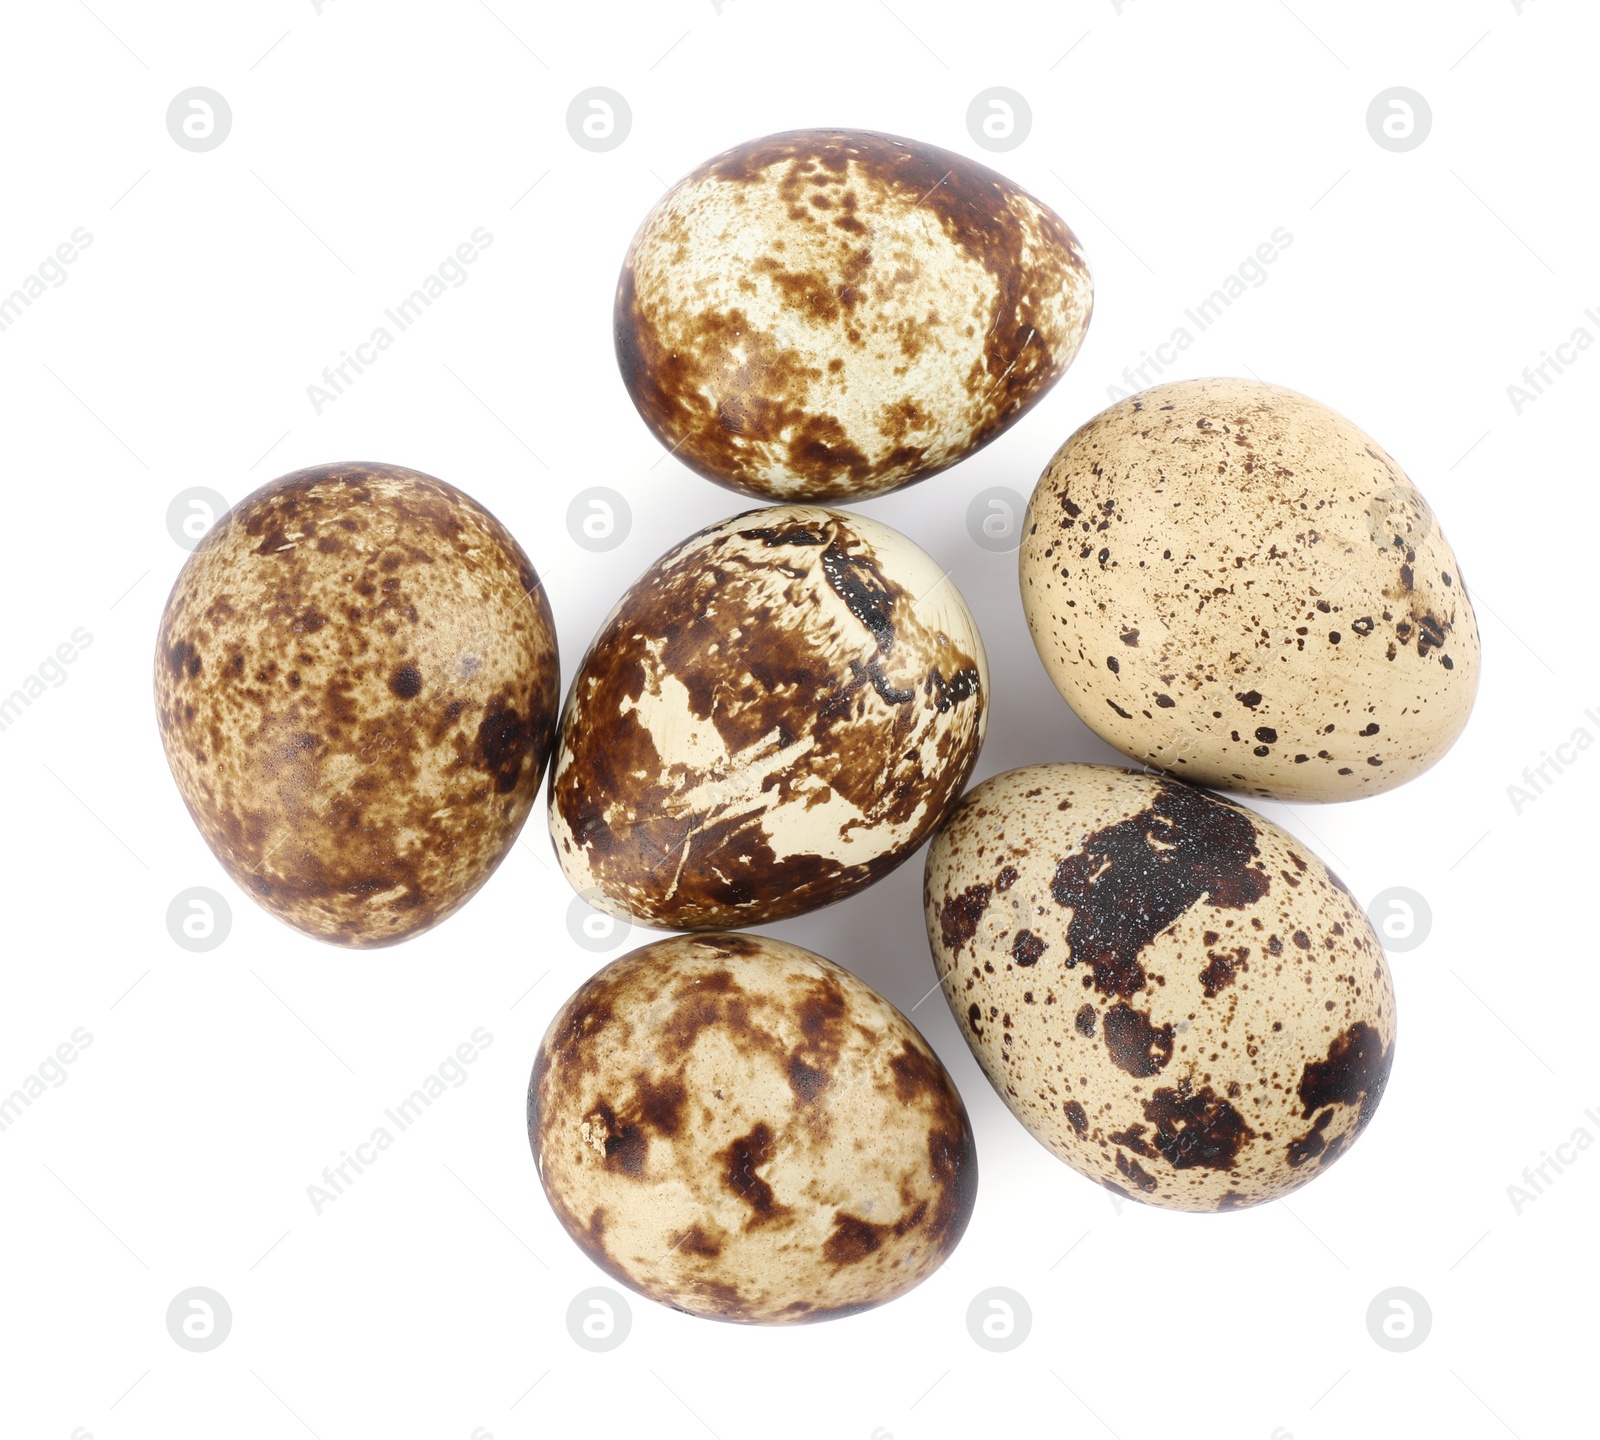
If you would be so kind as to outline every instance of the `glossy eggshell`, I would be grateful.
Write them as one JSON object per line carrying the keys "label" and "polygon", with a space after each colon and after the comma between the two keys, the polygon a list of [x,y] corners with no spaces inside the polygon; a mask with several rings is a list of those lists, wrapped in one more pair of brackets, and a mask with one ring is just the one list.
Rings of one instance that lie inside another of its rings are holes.
{"label": "glossy eggshell", "polygon": [[926,918],[933,955],[947,1000],[976,1057],[1009,1108],[1034,1136],[1075,1169],[1120,1195],[1177,1210],[1232,1210],[1280,1197],[1319,1174],[1348,1148],[1378,1108],[1394,1054],[1395,1000],[1383,951],[1359,905],[1321,861],[1288,833],[1238,805],[1164,777],[1098,766],[1047,763],[1006,772],[973,788],[930,844],[925,875]]}
{"label": "glossy eggshell", "polygon": [[605,967],[574,994],[550,1024],[533,1069],[528,1102],[529,1134],[547,1198],[572,1238],[613,1278],[667,1305],[701,1316],[763,1325],[807,1322],[853,1313],[896,1298],[926,1279],[956,1247],[971,1214],[977,1186],[976,1154],[965,1109],[943,1066],[907,1018],[864,983],[823,957],[766,937],[721,934],[657,941]]}
{"label": "glossy eggshell", "polygon": [[1056,382],[1077,353],[1090,317],[1092,285],[1077,239],[1058,215],[1005,178],[965,157],[919,142],[857,130],[801,130],[750,141],[716,156],[671,188],[646,219],[626,255],[615,303],[616,350],[625,384],[643,418],[663,444],[699,474],[742,492],[777,500],[849,501],[887,492],[952,464],[1002,433]]}
{"label": "glossy eggshell", "polygon": [[1189,781],[1287,801],[1340,801],[1391,789],[1427,769],[1447,751],[1467,723],[1479,676],[1479,634],[1458,564],[1426,502],[1392,459],[1350,421],[1301,394],[1251,380],[1191,380],[1156,387],[1111,406],[1073,435],[1048,464],[1029,505],[1020,555],[1021,594],[1035,645],[1054,683],[1089,727],[1125,754]]}
{"label": "glossy eggshell", "polygon": [[155,668],[155,707],[169,766],[196,825],[232,878],[277,918],[316,938],[358,948],[390,944],[420,933],[453,912],[483,884],[512,845],[536,798],[559,699],[558,649],[549,604],[527,556],[501,523],[469,497],[441,480],[396,466],[349,462],[301,470],[271,482],[235,506],[203,539],[178,575],[160,623]]}
{"label": "glossy eggshell", "polygon": [[605,620],[569,689],[551,775],[550,827],[558,860],[573,886],[598,907],[665,929],[724,928],[781,919],[841,899],[881,877],[915,850],[961,791],[977,759],[987,717],[988,673],[977,626],[953,582],[934,560],[898,532],[860,515],[816,507],[790,506],[747,512],[701,530],[652,565]]}

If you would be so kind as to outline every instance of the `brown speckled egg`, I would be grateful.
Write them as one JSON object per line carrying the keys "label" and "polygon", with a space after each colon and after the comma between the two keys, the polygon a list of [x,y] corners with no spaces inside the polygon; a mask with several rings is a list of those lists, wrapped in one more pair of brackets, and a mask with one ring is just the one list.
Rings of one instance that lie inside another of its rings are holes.
{"label": "brown speckled egg", "polygon": [[213,527],[180,571],[161,620],[155,666],[155,697],[161,736],[178,789],[205,839],[234,880],[274,915],[315,938],[360,948],[394,943],[425,930],[457,909],[486,881],[513,843],[536,798],[560,696],[557,645],[549,604],[526,554],[502,525],[471,498],[439,479],[391,465],[346,462],[299,470],[256,490]]}
{"label": "brown speckled egg", "polygon": [[909,1020],[862,981],[826,959],[778,940],[734,933],[658,941],[609,964],[573,994],[549,1026],[533,1069],[528,1102],[529,1135],[549,1204],[575,1241],[612,1277],[662,1303],[696,1315],[748,1323],[779,1324],[823,1320],[867,1309],[903,1294],[931,1275],[955,1248],[969,1220],[977,1188],[976,1151],[964,1106],[944,1068]]}
{"label": "brown speckled egg", "polygon": [[1294,392],[1252,380],[1190,380],[1156,387],[1112,405],[1076,432],[1051,460],[1029,505],[1020,555],[1021,595],[1035,645],[1055,684],[1090,729],[1131,757],[1189,781],[1287,801],[1340,801],[1391,789],[1427,769],[1449,749],[1467,722],[1478,684],[1480,636],[1457,562],[1425,500],[1382,448],[1338,413]]}
{"label": "brown speckled egg", "polygon": [[930,145],[862,130],[791,131],[742,144],[708,161],[669,190],[647,217],[625,257],[615,304],[616,350],[626,387],[645,421],[678,458],[705,477],[743,492],[778,500],[851,500],[884,493],[952,464],[1002,433],[1054,384],[1078,352],[1090,316],[1092,285],[1076,237],[1043,203],[982,165]]}
{"label": "brown speckled egg", "polygon": [[925,878],[926,919],[932,951],[947,1000],[984,1071],[1023,1126],[1063,1161],[1118,1194],[1165,1208],[1199,1211],[1235,1209],[1280,1197],[1320,1173],[1349,1147],[1376,1111],[1391,1067],[1396,1007],[1387,963],[1365,916],[1340,880],[1290,834],[1240,806],[1168,778],[1100,766],[1046,763],[1012,770],[980,784],[965,797],[929,847]]}
{"label": "brown speckled egg", "polygon": [[781,919],[841,899],[881,877],[915,850],[959,794],[976,762],[986,723],[988,676],[977,625],[954,584],[932,558],[898,532],[855,513],[787,505],[744,513],[706,528],[660,558],[627,593],[601,627],[570,688],[552,768],[549,824],[559,861],[573,886],[600,907],[664,929],[726,928]]}

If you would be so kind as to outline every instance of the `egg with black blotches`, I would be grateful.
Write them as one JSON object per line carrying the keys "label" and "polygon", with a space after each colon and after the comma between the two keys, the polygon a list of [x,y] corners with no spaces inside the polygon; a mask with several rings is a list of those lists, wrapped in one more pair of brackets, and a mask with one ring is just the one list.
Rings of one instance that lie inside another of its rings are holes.
{"label": "egg with black blotches", "polygon": [[1446,753],[1467,724],[1480,677],[1479,633],[1459,565],[1428,504],[1392,458],[1349,420],[1306,396],[1257,381],[1208,379],[1164,384],[1117,402],[1080,428],[1057,452],[1039,481],[1028,509],[1019,559],[1024,608],[1038,653],[1057,687],[1089,728],[1130,757],[1189,781],[1285,801],[1337,801],[1390,790],[1428,769]]}
{"label": "egg with black blotches", "polygon": [[1049,207],[988,167],[932,145],[863,130],[815,129],[782,133],[740,144],[703,164],[671,188],[645,219],[625,258],[615,301],[616,350],[626,388],[647,425],[676,457],[703,476],[742,492],[775,500],[849,501],[887,492],[953,464],[1005,431],[1060,378],[1080,348],[1092,308],[1092,279],[1075,235]]}
{"label": "egg with black blotches", "polygon": [[509,850],[534,804],[551,745],[559,693],[557,642],[549,602],[528,557],[503,525],[472,498],[442,480],[394,465],[352,462],[298,470],[259,488],[214,525],[183,565],[160,620],[155,669],[155,701],[161,737],[173,778],[201,834],[235,882],[276,917],[318,939],[355,948],[407,940],[449,916],[481,887]]}
{"label": "egg with black blotches", "polygon": [[549,815],[554,848],[569,882],[598,907],[662,929],[725,928],[782,919],[842,899],[886,874],[915,850],[959,794],[976,763],[987,720],[988,671],[976,623],[947,571],[901,533],[858,514],[807,505],[750,511],[709,526],[659,558],[627,592],[601,626],[569,689],[552,766]]}
{"label": "egg with black blotches", "polygon": [[1054,763],[1006,771],[969,791],[929,846],[925,873],[926,923],[936,969],[957,1024],[998,1093],[1024,1126],[1065,1163],[1119,1195],[1178,1211],[1228,1211],[1279,1198],[1323,1172],[1363,1132],[1385,1091],[1395,1050],[1395,998],[1385,955],[1360,906],[1317,856],[1284,830],[1237,804],[1167,777],[1100,766]]}
{"label": "egg with black blotches", "polygon": [[841,1317],[887,1302],[918,1285],[941,1265],[962,1237],[976,1199],[977,1169],[973,1136],[962,1101],[938,1058],[907,1018],[856,976],[810,951],[759,935],[719,934],[658,941],[609,964],[578,989],[552,1020],[538,1053],[528,1094],[528,1130],[543,1187],[556,1216],[577,1244],[613,1278],[662,1303],[698,1316],[754,1324],[790,1324]]}

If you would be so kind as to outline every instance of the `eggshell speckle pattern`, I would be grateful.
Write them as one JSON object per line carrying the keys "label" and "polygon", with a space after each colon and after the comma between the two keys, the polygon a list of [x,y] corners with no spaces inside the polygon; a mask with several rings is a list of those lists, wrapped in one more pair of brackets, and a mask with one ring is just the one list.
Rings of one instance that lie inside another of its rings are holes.
{"label": "eggshell speckle pattern", "polygon": [[1208,1211],[1240,1208],[1282,1196],[1318,1174],[1348,1148],[1378,1107],[1394,1056],[1395,1004],[1387,962],[1365,916],[1338,878],[1291,835],[1242,807],[1164,777],[1098,766],[1047,763],[1009,771],[973,788],[929,847],[925,879],[927,932],[946,998],[988,1078],[1026,1129],[1069,1165],[1119,1194],[1170,1209]]}
{"label": "eggshell speckle pattern", "polygon": [[1131,757],[1190,781],[1282,800],[1339,801],[1391,789],[1427,769],[1447,751],[1467,723],[1479,679],[1479,635],[1459,567],[1427,504],[1390,456],[1344,417],[1294,392],[1249,380],[1191,380],[1156,387],[1113,405],[1078,430],[1053,457],[1029,504],[1019,561],[1024,607],[1036,647],[1054,683],[1092,730]]}
{"label": "eggshell speckle pattern", "polygon": [[968,1222],[977,1190],[976,1154],[965,1109],[942,1065],[909,1021],[871,988],[828,960],[771,938],[721,934],[659,941],[611,963],[582,986],[555,1017],[539,1050],[528,1095],[529,1134],[547,1198],[572,1238],[613,1278],[679,1310],[724,1320],[769,1324],[815,1321],[853,1313],[897,1297],[927,1278],[954,1249]]}
{"label": "eggshell speckle pattern", "polygon": [[781,919],[841,899],[879,878],[915,850],[961,791],[976,761],[986,724],[988,675],[976,624],[953,583],[932,558],[894,530],[854,513],[788,505],[749,512],[710,526],[664,556],[626,593],[598,633],[569,691],[552,772],[550,822],[556,854],[575,890],[596,894],[596,905],[666,929],[722,928]]}
{"label": "eggshell speckle pattern", "polygon": [[260,488],[218,521],[182,567],[160,622],[155,669],[156,716],[171,770],[196,825],[232,878],[270,912],[313,937],[358,948],[393,943],[421,932],[453,912],[483,884],[513,843],[536,798],[559,699],[559,665],[551,610],[527,556],[501,523],[469,497],[443,481],[395,466],[346,462],[297,471]]}
{"label": "eggshell speckle pattern", "polygon": [[738,490],[777,500],[850,500],[881,494],[952,464],[1004,431],[1055,383],[1079,349],[1091,311],[1091,279],[1074,234],[1049,208],[984,166],[930,145],[864,131],[806,129],[744,143],[707,162],[672,188],[645,220],[624,261],[615,304],[616,348],[624,381],[645,422],[679,459],[704,476]]}

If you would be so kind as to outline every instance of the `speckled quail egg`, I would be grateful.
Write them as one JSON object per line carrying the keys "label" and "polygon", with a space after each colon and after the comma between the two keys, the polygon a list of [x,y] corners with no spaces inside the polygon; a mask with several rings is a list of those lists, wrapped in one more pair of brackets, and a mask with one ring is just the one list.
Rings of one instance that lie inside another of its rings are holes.
{"label": "speckled quail egg", "polygon": [[986,1074],[1021,1124],[1068,1165],[1119,1194],[1169,1209],[1207,1211],[1240,1208],[1282,1196],[1321,1172],[1347,1149],[1374,1115],[1395,1053],[1395,1002],[1385,957],[1359,905],[1318,858],[1285,831],[1238,805],[1163,776],[1084,764],[1043,764],[1011,770],[976,786],[929,845],[925,877],[926,921],[946,1000]]}
{"label": "speckled quail egg", "polygon": [[1054,683],[1090,729],[1131,757],[1190,781],[1288,801],[1349,799],[1390,789],[1426,770],[1448,750],[1467,723],[1479,679],[1479,635],[1458,564],[1426,502],[1383,448],[1342,416],[1295,392],[1253,381],[1212,379],[1165,384],[1117,402],[1079,429],[1054,456],[1032,495],[1020,553],[1021,594],[1035,645]]}
{"label": "speckled quail egg", "polygon": [[856,513],[787,505],[741,514],[708,527],[662,556],[625,594],[599,630],[569,690],[552,767],[549,820],[555,849],[568,880],[599,907],[663,929],[724,928],[781,919],[841,899],[881,877],[915,850],[959,794],[976,762],[986,723],[989,677],[974,619],[954,584],[931,557],[896,531]]}
{"label": "speckled quail egg", "polygon": [[606,966],[573,995],[552,1021],[538,1053],[527,1100],[530,1139],[549,1204],[574,1240],[613,1278],[679,1310],[718,1319],[767,1325],[822,1320],[870,1308],[909,1291],[935,1271],[959,1242],[975,1202],[977,1175],[973,1137],[963,1104],[939,1060],[906,1017],[859,979],[826,959],[778,940],[736,933],[657,941]]}
{"label": "speckled quail egg", "polygon": [[441,480],[393,465],[344,462],[300,470],[269,483],[239,503],[201,540],[177,578],[159,625],[154,700],[171,773],[201,834],[236,882],[279,919],[316,938],[359,948],[406,940],[451,914],[481,887],[510,848],[536,799],[560,697],[557,643],[549,604],[527,556],[504,527],[470,497]]}
{"label": "speckled quail egg", "polygon": [[1075,236],[1043,203],[981,164],[927,144],[866,131],[821,129],[787,132],[741,144],[708,161],[671,188],[647,217],[626,255],[615,301],[616,350],[625,384],[642,417],[664,445],[699,474],[737,490],[776,500],[850,501],[889,491],[954,463],[1003,432],[1054,384],[1078,352],[1091,312],[1092,281]]}

